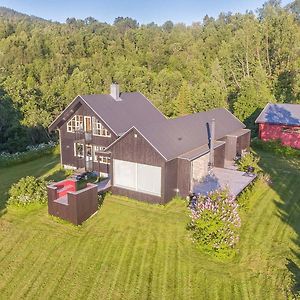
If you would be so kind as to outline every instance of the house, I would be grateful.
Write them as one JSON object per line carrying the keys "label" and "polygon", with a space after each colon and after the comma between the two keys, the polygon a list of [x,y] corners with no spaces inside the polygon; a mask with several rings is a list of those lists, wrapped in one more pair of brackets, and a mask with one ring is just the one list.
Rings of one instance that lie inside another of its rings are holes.
{"label": "house", "polygon": [[166,203],[177,195],[185,197],[208,174],[212,167],[221,168],[230,167],[236,157],[241,155],[248,150],[250,142],[250,130],[227,110],[222,108],[193,114],[173,119],[168,119],[158,110],[151,103],[145,96],[138,92],[128,93],[120,93],[118,84],[111,84],[111,95],[83,95],[77,96],[49,127],[50,130],[60,130],[61,164],[67,168],[82,168],[95,171],[110,178],[112,192],[152,203]]}
{"label": "house", "polygon": [[289,146],[295,148],[300,149],[300,104],[273,104],[269,103],[266,106],[258,117],[255,122],[259,125],[259,138],[265,141],[272,140],[280,140],[283,145]]}

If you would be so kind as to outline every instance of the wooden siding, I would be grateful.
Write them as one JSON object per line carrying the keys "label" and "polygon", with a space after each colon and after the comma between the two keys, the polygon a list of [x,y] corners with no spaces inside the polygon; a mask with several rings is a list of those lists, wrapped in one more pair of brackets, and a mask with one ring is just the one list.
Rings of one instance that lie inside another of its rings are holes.
{"label": "wooden siding", "polygon": [[249,150],[250,148],[251,133],[250,131],[238,137],[237,138],[237,154],[240,155],[242,154],[243,150]]}
{"label": "wooden siding", "polygon": [[114,144],[111,148],[111,154],[112,164],[113,159],[117,159],[132,162],[160,167],[161,167],[161,197],[156,196],[127,189],[114,186],[113,177],[113,168],[110,169],[110,175],[112,182],[112,192],[114,193],[144,201],[154,203],[165,203],[169,200],[168,197],[168,192],[166,193],[165,189],[166,185],[165,178],[166,178],[165,161],[159,153],[145,140],[143,136],[134,129],[132,129],[118,142]]}
{"label": "wooden siding", "polygon": [[179,195],[184,198],[187,196],[191,189],[191,162],[187,160],[183,159],[176,159],[178,160],[177,165],[178,165],[177,174],[177,187],[179,190]]}
{"label": "wooden siding", "polygon": [[[98,118],[101,123],[101,120],[88,106],[83,103],[83,104],[79,106],[69,118],[63,124],[60,128],[61,157],[61,164],[66,165],[72,166],[77,168],[81,168],[85,167],[85,157],[79,158],[74,156],[74,144],[76,140],[76,133],[67,132],[67,124],[70,119],[75,115],[89,116]],[[109,128],[105,128],[111,133],[111,137],[104,137],[92,135],[92,140],[86,143],[88,145],[94,145],[106,147],[110,145],[117,137]],[[100,172],[107,173],[108,166],[104,164],[100,164],[93,162],[93,170]]]}
{"label": "wooden siding", "polygon": [[174,159],[170,161],[168,161],[165,165],[165,193],[164,198],[165,202],[168,202],[169,201],[177,195],[177,190],[178,186],[177,177],[178,163],[178,159]]}
{"label": "wooden siding", "polygon": [[[292,147],[298,149],[300,149],[300,126],[294,126],[282,125],[272,124],[262,123],[260,124],[259,125],[259,136],[262,140],[266,141],[271,140],[280,140],[283,145]],[[297,130],[299,133],[295,132]]]}
{"label": "wooden siding", "polygon": [[225,144],[216,148],[214,152],[214,166],[216,167],[223,168],[225,164]]}
{"label": "wooden siding", "polygon": [[92,184],[88,183],[84,189],[77,191],[68,192],[64,197],[67,204],[60,203],[58,200],[60,199],[57,187],[53,184],[47,187],[48,197],[48,213],[55,216],[68,221],[76,225],[80,225],[98,210],[98,198],[97,185]]}

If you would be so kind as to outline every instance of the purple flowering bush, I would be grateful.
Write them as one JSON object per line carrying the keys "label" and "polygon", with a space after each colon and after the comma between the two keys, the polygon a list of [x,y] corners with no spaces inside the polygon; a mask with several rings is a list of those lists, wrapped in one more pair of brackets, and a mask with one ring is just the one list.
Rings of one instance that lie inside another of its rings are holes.
{"label": "purple flowering bush", "polygon": [[218,257],[227,257],[232,256],[234,252],[233,250],[239,239],[239,229],[241,225],[241,220],[238,211],[238,204],[234,197],[229,194],[228,190],[223,190],[221,189],[204,196],[199,195],[198,200],[195,204],[189,206],[191,221],[188,226],[188,228],[191,232],[193,241],[198,244],[199,247],[205,251],[213,254]]}

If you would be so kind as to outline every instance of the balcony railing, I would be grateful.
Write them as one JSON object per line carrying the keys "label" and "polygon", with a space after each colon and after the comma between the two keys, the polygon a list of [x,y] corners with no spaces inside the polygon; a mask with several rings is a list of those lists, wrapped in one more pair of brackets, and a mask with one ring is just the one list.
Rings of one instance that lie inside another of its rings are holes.
{"label": "balcony railing", "polygon": [[80,141],[80,140],[82,141],[86,141],[84,142],[88,143],[92,142],[92,133],[91,131],[77,130],[75,132],[75,140]]}

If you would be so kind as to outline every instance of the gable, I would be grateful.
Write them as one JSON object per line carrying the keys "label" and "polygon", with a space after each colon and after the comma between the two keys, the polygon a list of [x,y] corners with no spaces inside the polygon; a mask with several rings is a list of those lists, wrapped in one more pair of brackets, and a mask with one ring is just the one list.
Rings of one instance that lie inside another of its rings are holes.
{"label": "gable", "polygon": [[[52,131],[61,127],[67,122],[77,113],[85,115],[88,115],[97,117],[101,123],[115,135],[117,135],[116,133],[111,127],[102,117],[102,116],[92,109],[84,100],[81,96],[77,96],[65,109],[52,123],[49,127],[49,130]],[[82,112],[84,111],[85,113]]]}
{"label": "gable", "polygon": [[162,163],[165,162],[165,158],[155,148],[136,128],[131,128],[122,136],[111,144],[105,151],[111,151],[113,158],[134,162],[147,164],[152,165],[161,166]]}

